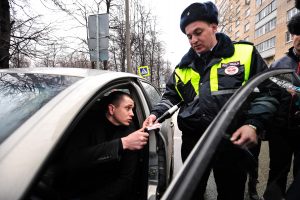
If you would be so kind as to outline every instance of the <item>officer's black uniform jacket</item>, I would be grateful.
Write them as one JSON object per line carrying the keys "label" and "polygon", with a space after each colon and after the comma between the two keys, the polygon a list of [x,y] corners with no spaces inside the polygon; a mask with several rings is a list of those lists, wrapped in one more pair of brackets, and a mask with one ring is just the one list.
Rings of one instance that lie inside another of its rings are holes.
{"label": "officer's black uniform jacket", "polygon": [[[230,58],[234,53],[234,47],[232,42],[229,37],[221,33],[217,33],[216,36],[218,42],[211,52],[198,56],[192,48],[183,58],[176,68],[182,68],[191,67],[200,74],[201,77],[199,85],[199,98],[191,102],[184,104],[181,108],[178,115],[178,125],[183,134],[197,134],[201,135],[230,97],[233,94],[211,95],[210,88],[210,70],[213,65],[221,61],[222,58]],[[176,90],[176,80],[174,71],[167,83],[165,92],[160,103],[155,106],[151,113],[158,117],[170,107],[181,101],[181,98]],[[255,48],[253,48],[250,72],[249,77],[250,78],[260,72],[267,70],[267,66]],[[241,86],[244,80],[243,73],[237,73],[233,79],[232,75],[229,80],[227,76],[219,77],[219,82],[223,82],[223,85],[230,84],[227,86],[231,89],[235,88],[236,89]],[[254,115],[250,116],[243,122],[253,124],[259,128],[263,128],[263,122],[259,120]],[[184,89],[187,94],[191,94],[191,88],[187,87]],[[257,114],[267,112],[266,110],[256,109]],[[247,43],[248,45],[252,45],[251,43]],[[191,99],[194,97],[187,97]]]}
{"label": "officer's black uniform jacket", "polygon": [[[275,121],[274,125],[272,129],[272,132],[281,132],[284,128],[284,132],[289,131],[295,132],[300,130],[300,116],[297,117],[295,114],[298,111],[300,111],[300,98],[299,94],[293,96],[285,89],[283,89],[283,90],[280,97],[280,107],[279,107],[275,117]],[[295,55],[293,51],[293,47],[291,47],[288,52],[287,55],[276,61],[270,66],[270,69],[294,69],[296,73],[299,63],[300,65],[300,58]]]}
{"label": "officer's black uniform jacket", "polygon": [[136,151],[123,150],[121,140],[120,138],[126,136],[134,131],[133,126],[116,126],[110,123],[106,117],[93,116],[84,121],[79,127],[76,127],[76,131],[68,143],[68,147],[63,158],[64,167],[63,172],[64,173],[58,185],[66,198],[73,197],[71,198],[90,199],[112,199],[116,200],[130,199],[133,180],[137,164],[138,154]]}

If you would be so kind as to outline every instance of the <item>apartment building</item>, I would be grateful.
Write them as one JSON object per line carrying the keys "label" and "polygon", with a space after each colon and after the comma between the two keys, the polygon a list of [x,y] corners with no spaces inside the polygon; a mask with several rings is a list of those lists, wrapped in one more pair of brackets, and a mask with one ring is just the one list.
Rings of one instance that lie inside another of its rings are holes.
{"label": "apartment building", "polygon": [[292,39],[290,34],[287,29],[287,23],[293,15],[300,11],[294,7],[295,1],[293,0],[214,0],[219,10],[219,31],[227,34],[233,41],[244,40],[249,41],[253,43],[267,63],[270,64],[275,60],[282,57],[292,45]]}

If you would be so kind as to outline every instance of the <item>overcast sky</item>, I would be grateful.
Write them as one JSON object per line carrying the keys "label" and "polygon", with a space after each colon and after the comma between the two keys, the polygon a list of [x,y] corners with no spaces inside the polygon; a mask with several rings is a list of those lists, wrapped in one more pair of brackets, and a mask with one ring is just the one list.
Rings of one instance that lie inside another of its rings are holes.
{"label": "overcast sky", "polygon": [[147,7],[152,8],[153,13],[158,16],[158,24],[161,34],[161,39],[165,42],[166,46],[166,55],[167,59],[171,61],[174,68],[176,64],[178,64],[183,55],[189,50],[190,46],[187,37],[181,31],[179,26],[180,20],[180,16],[183,10],[192,3],[197,2],[204,2],[208,0],[148,0],[144,0]]}
{"label": "overcast sky", "polygon": [[[183,10],[192,3],[197,2],[196,0],[145,0],[145,6],[151,8],[154,15],[157,15],[158,19],[158,26],[160,30],[161,35],[161,39],[165,42],[166,48],[166,55],[167,59],[171,61],[173,67],[175,67],[174,65],[178,64],[183,55],[188,51],[190,46],[188,42],[187,38],[181,31],[179,27],[180,20],[180,16]],[[203,2],[205,1],[197,1],[199,2]]]}
{"label": "overcast sky", "polygon": [[[166,51],[165,56],[165,60],[169,60],[174,68],[178,63],[183,55],[187,52],[190,47],[186,36],[182,33],[179,27],[180,20],[180,16],[182,12],[186,7],[192,3],[197,2],[204,2],[208,0],[147,0],[143,0],[145,7],[151,9],[153,16],[157,16],[158,21],[158,27],[160,34],[160,38],[165,44]],[[30,1],[32,5],[32,9],[38,13],[42,13],[50,21],[62,24],[61,29],[68,29],[64,23],[70,23],[70,21],[63,21],[61,20],[68,17],[64,16],[58,15],[56,12],[50,12],[50,14],[48,9],[41,5],[41,1],[34,0]],[[72,32],[68,31],[63,34],[70,33]],[[211,1],[214,2],[214,0]]]}

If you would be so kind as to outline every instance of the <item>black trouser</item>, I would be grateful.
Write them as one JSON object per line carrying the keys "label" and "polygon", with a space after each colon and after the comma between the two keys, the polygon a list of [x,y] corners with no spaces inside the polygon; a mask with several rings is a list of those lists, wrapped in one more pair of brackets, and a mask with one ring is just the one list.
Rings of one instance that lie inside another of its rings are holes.
{"label": "black trouser", "polygon": [[[210,164],[198,185],[197,189],[194,194],[192,199],[196,200],[200,200],[204,199],[204,195],[206,188],[207,182],[212,168],[213,170],[218,193],[218,200],[243,200],[244,198],[245,183],[247,178],[247,170],[244,163],[246,155],[244,151],[236,147],[232,144],[224,141],[219,147]],[[182,149],[181,147],[182,160],[185,161],[191,151],[197,142],[199,138],[190,136],[183,133],[182,140]]]}
{"label": "black trouser", "polygon": [[297,176],[295,176],[294,180],[287,192],[286,196],[286,200],[299,200],[300,198],[300,189],[299,191],[300,185],[300,173],[298,173]]}
{"label": "black trouser", "polygon": [[258,139],[258,144],[254,146],[255,147],[249,149],[252,154],[254,160],[253,161],[253,165],[250,165],[248,172],[249,176],[249,180],[255,181],[256,182],[258,178],[259,159],[260,150],[261,146],[261,141],[262,140]]}
{"label": "black trouser", "polygon": [[286,129],[279,132],[270,132],[269,137],[269,142],[270,164],[270,168],[268,182],[268,190],[273,190],[280,189],[282,196],[284,196],[286,192],[287,177],[290,170],[293,154],[294,156],[293,174],[295,178],[300,168],[300,159],[299,155],[300,151],[300,132],[289,131]]}

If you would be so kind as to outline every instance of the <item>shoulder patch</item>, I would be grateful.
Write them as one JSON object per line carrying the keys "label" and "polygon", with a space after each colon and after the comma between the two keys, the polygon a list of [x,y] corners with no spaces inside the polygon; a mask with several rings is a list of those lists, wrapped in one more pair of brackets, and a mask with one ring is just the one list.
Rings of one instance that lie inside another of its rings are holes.
{"label": "shoulder patch", "polygon": [[245,40],[241,40],[239,41],[234,41],[233,44],[244,44],[255,45],[253,43]]}

